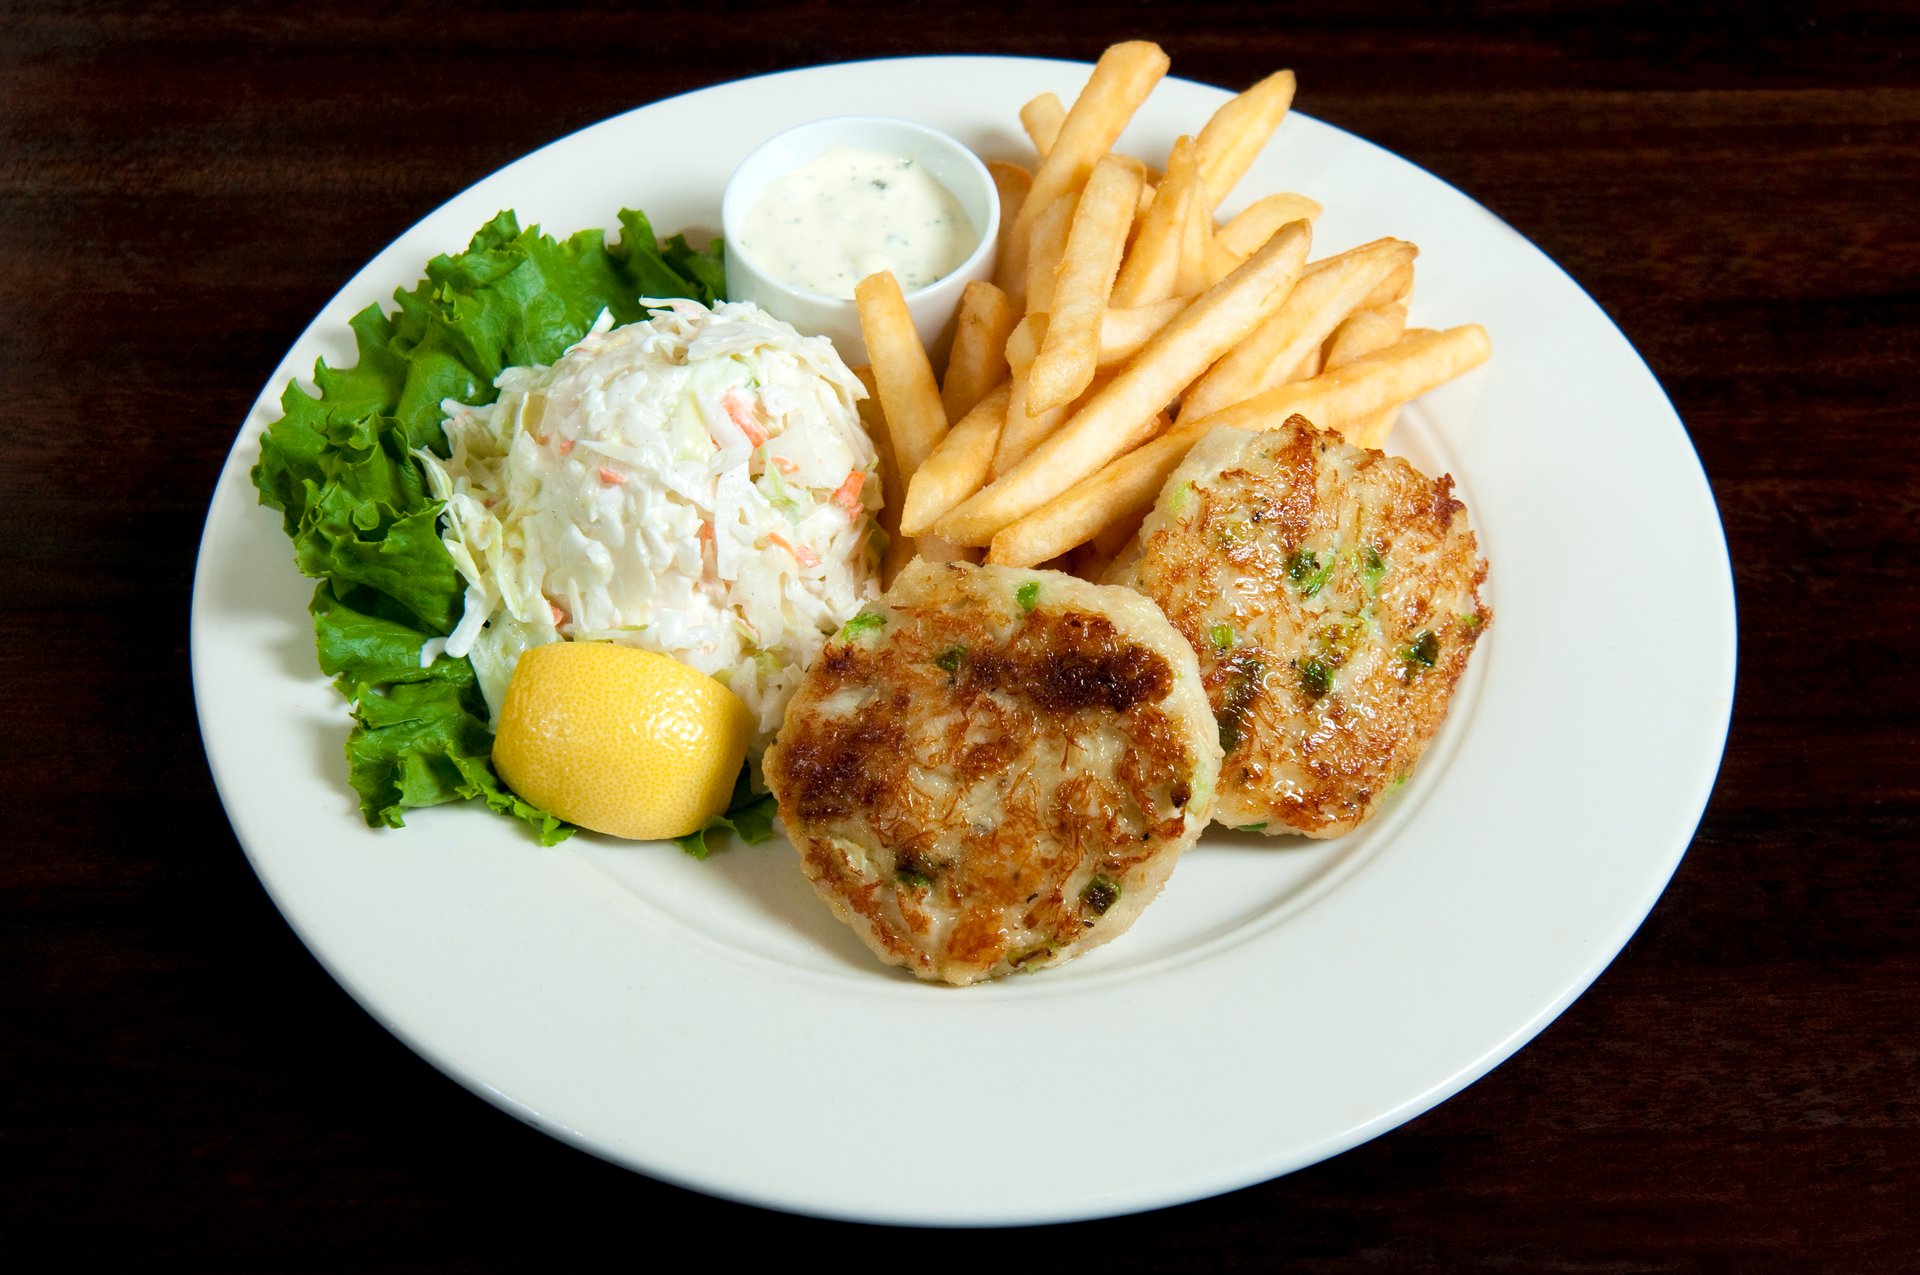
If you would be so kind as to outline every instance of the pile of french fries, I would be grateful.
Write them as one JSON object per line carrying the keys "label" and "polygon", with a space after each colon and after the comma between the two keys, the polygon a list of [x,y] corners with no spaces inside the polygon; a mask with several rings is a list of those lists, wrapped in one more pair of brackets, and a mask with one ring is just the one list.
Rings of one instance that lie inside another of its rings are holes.
{"label": "pile of french fries", "polygon": [[1276,428],[1296,413],[1365,447],[1381,445],[1404,403],[1487,359],[1487,334],[1475,323],[1440,331],[1406,328],[1416,245],[1388,238],[1310,262],[1312,226],[1321,206],[1301,193],[1269,193],[1222,223],[1218,212],[1290,108],[1296,77],[1282,70],[1224,104],[1195,135],[1179,137],[1160,172],[1111,148],[1169,66],[1167,55],[1150,41],[1109,47],[1070,109],[1044,93],[1019,110],[1037,157],[1033,166],[990,161],[1003,211],[995,281],[971,284],[962,297],[944,382],[937,382],[893,275],[878,273],[859,284],[855,297],[869,354],[867,420],[881,457],[888,545],[883,581],[915,556],[1068,569],[1096,581],[1124,554],[1162,486],[1193,444],[1212,427]]}

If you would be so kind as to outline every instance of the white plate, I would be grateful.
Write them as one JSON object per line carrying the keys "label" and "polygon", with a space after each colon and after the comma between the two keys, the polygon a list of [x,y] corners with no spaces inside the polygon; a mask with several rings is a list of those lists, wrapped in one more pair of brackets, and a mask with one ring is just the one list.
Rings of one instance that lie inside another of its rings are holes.
{"label": "white plate", "polygon": [[[254,867],[301,938],[368,1012],[447,1073],[513,1114],[596,1153],[684,1186],[780,1209],[880,1222],[1030,1223],[1114,1214],[1201,1197],[1297,1169],[1395,1127],[1478,1078],[1549,1023],[1621,949],[1669,879],[1701,815],[1726,737],[1736,637],[1728,558],[1711,495],[1681,424],[1642,361],[1591,300],[1537,249],[1453,188],[1348,133],[1293,115],[1240,190],[1300,189],[1325,203],[1315,255],[1391,233],[1422,245],[1414,323],[1484,323],[1495,359],[1408,412],[1393,447],[1458,479],[1491,566],[1494,626],[1479,648],[1446,728],[1411,782],[1367,830],[1333,844],[1210,835],[1128,935],[1065,968],[965,990],[928,986],[881,967],[814,898],[785,844],[729,849],[708,860],[585,836],[542,850],[512,822],[469,807],[415,811],[405,832],[367,830],[344,778],[345,707],[317,672],[301,580],[274,513],[259,507],[246,475],[287,378],[353,360],[347,317],[406,285],[502,207],[563,234],[640,206],[661,230],[713,226],[730,168],[762,139],[799,118],[894,111],[950,131],[988,157],[1024,153],[1015,108],[1044,89],[1071,100],[1085,66],[1021,59],[927,58],[816,68],[726,85],[636,110],[539,150],[450,201],[372,261],[322,311],[275,372],[240,433],[209,510],[193,602],[193,664],[203,732],[217,787]],[[1155,159],[1227,96],[1214,88],[1168,79],[1120,144]]]}

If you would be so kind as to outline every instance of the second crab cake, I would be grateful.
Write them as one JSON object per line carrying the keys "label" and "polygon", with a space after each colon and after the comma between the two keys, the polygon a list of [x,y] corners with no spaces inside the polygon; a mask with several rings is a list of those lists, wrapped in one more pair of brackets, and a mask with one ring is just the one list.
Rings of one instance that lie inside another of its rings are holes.
{"label": "second crab cake", "polygon": [[1403,460],[1355,446],[1295,415],[1269,433],[1220,427],[1201,439],[1166,485],[1141,529],[1139,556],[1118,576],[1152,598],[1197,651],[1225,753],[1216,819],[1249,830],[1330,838],[1355,829],[1411,769],[1443,721],[1453,689],[1492,616],[1477,594],[1487,572],[1450,477],[1430,479]]}
{"label": "second crab cake", "polygon": [[956,985],[1058,963],[1126,930],[1211,818],[1219,761],[1218,732],[1191,648],[1151,603],[1131,590],[1095,585],[1056,572],[917,561],[904,571],[884,598],[848,623],[810,668],[766,761],[766,775],[808,876],[821,896],[883,961]]}

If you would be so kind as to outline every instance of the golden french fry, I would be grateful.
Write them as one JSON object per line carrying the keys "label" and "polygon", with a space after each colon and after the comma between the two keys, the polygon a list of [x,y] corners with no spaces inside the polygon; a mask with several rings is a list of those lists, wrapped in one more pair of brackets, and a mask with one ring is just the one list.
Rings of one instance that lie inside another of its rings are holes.
{"label": "golden french fry", "polygon": [[1198,140],[1202,174],[1208,194],[1208,213],[1219,207],[1250,166],[1286,114],[1294,95],[1297,80],[1290,70],[1276,72],[1220,107],[1202,130]]}
{"label": "golden french fry", "polygon": [[1005,345],[1005,355],[1008,361],[1011,375],[1017,380],[1025,377],[1041,348],[1048,319],[1044,312],[1025,314],[1010,332]]}
{"label": "golden french fry", "polygon": [[924,536],[914,542],[917,555],[930,562],[960,561],[967,562],[980,562],[983,555],[979,548],[957,545],[934,536]]}
{"label": "golden french fry", "polygon": [[1066,111],[1056,94],[1047,92],[1039,95],[1020,108],[1019,117],[1039,157],[1044,159],[1052,148],[1064,121]]}
{"label": "golden french fry", "polygon": [[859,281],[854,298],[902,484],[908,482],[947,431],[947,420],[929,362],[895,276],[884,270]]}
{"label": "golden french fry", "polygon": [[[1014,391],[1006,409],[1006,422],[994,451],[992,477],[996,478],[1016,465],[1072,414],[1076,401],[1036,415],[1027,414],[1027,375],[1041,355],[1041,344],[1046,336],[1046,314],[1038,313],[1021,320],[1006,341],[1006,359],[1014,380]],[[1096,374],[1093,387],[1103,386],[1110,377]]]}
{"label": "golden french fry", "polygon": [[1227,424],[1246,429],[1274,428],[1292,414],[1300,414],[1321,428],[1345,431],[1389,407],[1401,405],[1487,360],[1492,350],[1485,330],[1475,323],[1442,331],[1413,333],[1390,347],[1359,357],[1337,369],[1329,369],[1309,380],[1284,384],[1194,422],[1195,428]]}
{"label": "golden french fry", "polygon": [[1008,339],[1006,351],[1011,375],[1011,392],[1006,424],[999,434],[990,475],[996,476],[1012,466],[1064,419],[1064,412],[1059,410],[1033,418],[1026,412],[1026,385],[1029,372],[1041,349],[1048,323],[1047,313],[1028,313],[1015,327]]}
{"label": "golden french fry", "polygon": [[1350,441],[1360,446],[1376,450],[1382,448],[1398,420],[1402,405],[1395,405],[1355,423],[1350,433]]}
{"label": "golden french fry", "polygon": [[[1395,344],[1405,336],[1406,306],[1404,302],[1392,302],[1378,307],[1358,311],[1341,324],[1323,345],[1325,367],[1330,370],[1350,363],[1358,358]],[[1390,433],[1399,416],[1400,406],[1396,404],[1356,422],[1347,433],[1350,440],[1364,447],[1378,447]]]}
{"label": "golden french fry", "polygon": [[1006,421],[996,448],[991,474],[996,479],[1019,463],[1072,416],[1077,407],[1112,380],[1114,373],[1110,370],[1097,370],[1087,392],[1073,401],[1034,415],[1027,412],[1025,401],[1026,381],[1015,379]]}
{"label": "golden french fry", "polygon": [[1217,231],[1209,236],[1206,246],[1206,267],[1210,283],[1216,282],[1237,267],[1242,258],[1225,246]]}
{"label": "golden french fry", "polygon": [[1098,362],[1102,368],[1125,361],[1136,353],[1162,328],[1182,311],[1191,302],[1191,298],[1174,297],[1154,304],[1122,309],[1108,308],[1101,316]]}
{"label": "golden french fry", "polygon": [[1026,381],[1016,381],[1014,385],[1006,424],[999,436],[990,476],[996,479],[1014,467],[1060,427],[1072,412],[1072,404],[1063,405],[1032,416],[1027,410]]}
{"label": "golden french fry", "polygon": [[1404,303],[1392,302],[1381,306],[1357,310],[1336,327],[1323,346],[1325,369],[1332,370],[1363,356],[1396,343],[1405,336],[1406,308]]}
{"label": "golden french fry", "polygon": [[1078,194],[1069,194],[1059,199],[1036,220],[1030,229],[1025,288],[1025,308],[1030,313],[1044,312],[1051,309],[1060,264],[1064,255],[1078,201]]}
{"label": "golden french fry", "polygon": [[1358,304],[1363,297],[1415,253],[1412,244],[1385,238],[1316,263],[1305,270],[1285,303],[1249,337],[1221,359],[1188,393],[1179,413],[1182,421],[1198,419],[1263,391],[1287,376]]}
{"label": "golden french fry", "polygon": [[1081,395],[1092,381],[1099,355],[1101,320],[1117,273],[1143,180],[1143,167],[1137,160],[1110,154],[1097,163],[1078,201],[1047,309],[1048,321],[1043,346],[1027,377],[1024,412],[1030,416],[1065,406]]}
{"label": "golden french fry", "polygon": [[955,334],[941,391],[943,405],[948,421],[958,421],[997,383],[1008,376],[1005,343],[1019,316],[1004,292],[988,282],[972,281],[965,288],[957,311]]}
{"label": "golden french fry", "polygon": [[1137,527],[1171,474],[1205,430],[1183,426],[1168,432],[1113,460],[1089,478],[995,534],[987,556],[988,563],[1027,567],[1087,542],[1108,527],[1129,522]]}
{"label": "golden french fry", "polygon": [[1184,239],[1185,220],[1193,206],[1188,193],[1200,183],[1196,147],[1192,138],[1178,138],[1171,152],[1166,177],[1159,183],[1152,202],[1140,220],[1139,229],[1127,251],[1111,294],[1110,305],[1125,308],[1154,303],[1174,294]]}
{"label": "golden french fry", "polygon": [[1002,206],[1002,223],[1003,229],[1018,215],[1020,206],[1024,201],[1032,183],[1032,169],[1016,162],[987,159],[986,164]]}
{"label": "golden french fry", "polygon": [[1279,227],[1293,220],[1315,221],[1323,210],[1318,202],[1306,196],[1292,193],[1278,193],[1265,196],[1246,207],[1217,232],[1217,238],[1224,247],[1242,259],[1263,245]]}
{"label": "golden french fry", "polygon": [[1024,228],[1053,201],[1083,186],[1097,160],[1111,150],[1129,120],[1170,66],[1166,53],[1157,45],[1145,40],[1115,44],[1103,52],[1085,86],[1070,108],[1050,150],[1036,172],[1031,195],[1020,216]]}
{"label": "golden french fry", "polygon": [[1323,366],[1324,346],[1315,346],[1307,351],[1300,361],[1279,383],[1285,383],[1308,379],[1319,374]]}
{"label": "golden french fry", "polygon": [[1000,529],[1033,511],[1148,437],[1160,412],[1198,375],[1277,308],[1293,286],[1303,266],[1311,234],[1305,223],[1292,223],[1244,265],[1181,312],[1110,383],[1090,395],[1064,424],[1014,467],[941,519],[936,529],[942,537],[960,544],[987,544]]}
{"label": "golden french fry", "polygon": [[1356,309],[1373,309],[1396,302],[1406,302],[1410,296],[1414,278],[1414,266],[1410,260],[1384,279],[1357,304]]}
{"label": "golden french fry", "polygon": [[1026,240],[1025,233],[1016,234],[1014,228],[1031,186],[1032,174],[1020,165],[999,161],[987,161],[987,168],[995,184],[1001,212],[998,236],[995,282],[1009,298],[1017,312],[1024,300]]}
{"label": "golden french fry", "polygon": [[909,536],[926,535],[940,516],[981,488],[987,478],[1000,431],[1005,420],[1011,393],[1011,383],[1003,379],[951,428],[938,447],[928,457],[910,482],[899,518],[900,531]]}
{"label": "golden french fry", "polygon": [[1155,198],[1158,184],[1150,174],[1142,185],[1139,200],[1133,218],[1133,223],[1128,235],[1128,246],[1137,241]]}
{"label": "golden french fry", "polygon": [[1201,294],[1240,263],[1235,261],[1219,276],[1212,275],[1210,252],[1214,234],[1213,219],[1207,206],[1203,183],[1195,182],[1186,191],[1189,207],[1185,216],[1174,286],[1174,295],[1189,296]]}
{"label": "golden french fry", "polygon": [[888,588],[896,574],[916,556],[913,542],[902,534],[900,527],[905,486],[900,480],[889,431],[882,411],[872,370],[868,364],[851,369],[866,388],[866,396],[857,403],[858,413],[875,446],[883,501],[876,518],[887,540],[880,564],[881,587]]}

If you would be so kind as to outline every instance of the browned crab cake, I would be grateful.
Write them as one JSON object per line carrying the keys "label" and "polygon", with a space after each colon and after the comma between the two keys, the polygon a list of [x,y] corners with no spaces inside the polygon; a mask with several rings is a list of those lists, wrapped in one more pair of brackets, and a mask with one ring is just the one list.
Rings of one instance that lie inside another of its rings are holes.
{"label": "browned crab cake", "polygon": [[1220,756],[1217,733],[1192,650],[1151,603],[1131,590],[1091,584],[1058,572],[915,561],[879,602],[847,623],[818,656],[793,700],[764,768],[785,824],[817,891],[883,961],[956,985],[1058,963],[1124,932],[1209,821]]}
{"label": "browned crab cake", "polygon": [[1206,434],[1171,477],[1141,528],[1139,556],[1117,576],[1155,600],[1197,652],[1225,754],[1215,818],[1248,830],[1331,838],[1356,828],[1409,772],[1443,721],[1453,689],[1492,614],[1477,595],[1487,571],[1449,476],[1431,480],[1405,461],[1355,446],[1295,415],[1270,433],[1221,428]]}

